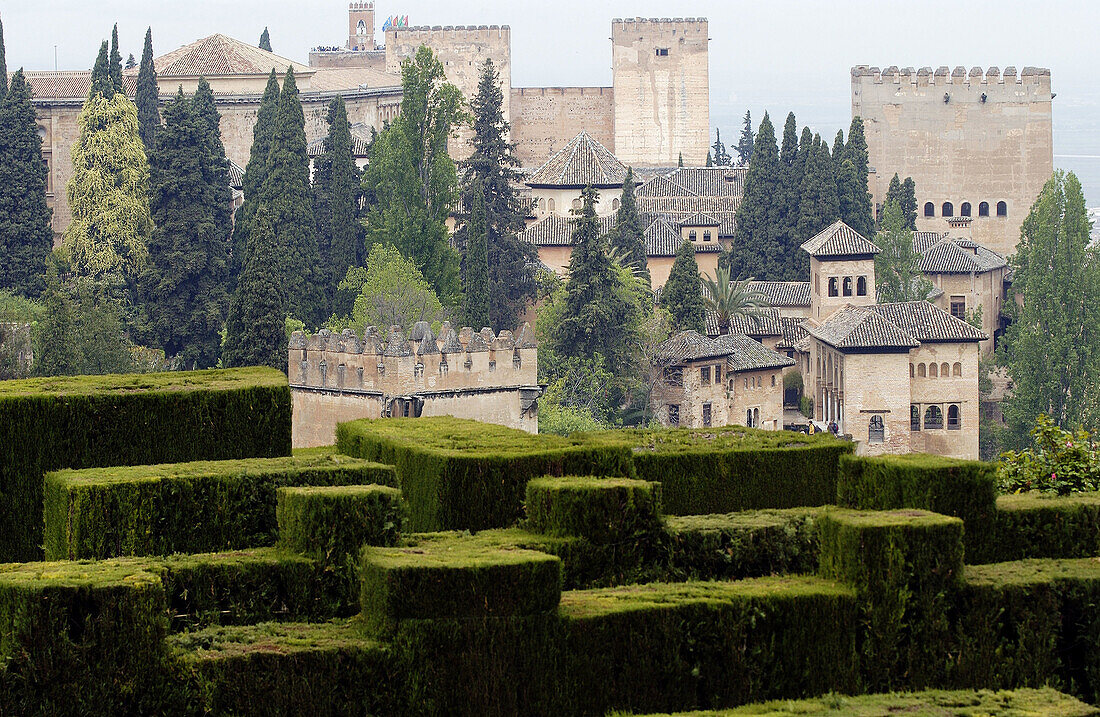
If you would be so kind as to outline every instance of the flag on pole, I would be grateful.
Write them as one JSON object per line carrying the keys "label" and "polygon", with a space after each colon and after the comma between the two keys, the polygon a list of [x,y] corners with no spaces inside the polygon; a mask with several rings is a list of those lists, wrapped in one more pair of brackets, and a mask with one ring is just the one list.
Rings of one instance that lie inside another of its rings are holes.
{"label": "flag on pole", "polygon": [[392,22],[393,18],[390,15],[385,22],[382,27],[382,31],[385,32],[389,30],[392,26]]}

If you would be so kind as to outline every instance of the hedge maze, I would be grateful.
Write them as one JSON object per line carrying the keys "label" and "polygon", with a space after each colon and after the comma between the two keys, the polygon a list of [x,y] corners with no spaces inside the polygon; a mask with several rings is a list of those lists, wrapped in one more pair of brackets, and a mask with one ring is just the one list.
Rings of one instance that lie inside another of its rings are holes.
{"label": "hedge maze", "polygon": [[251,370],[0,383],[0,600],[0,714],[581,715],[672,713],[705,709],[731,715],[1095,715],[1100,678],[1100,498],[996,497],[989,465],[924,456],[858,458],[833,438],[735,428],[622,431],[549,438],[452,418],[362,420],[340,425],[336,447],[290,453],[290,392],[281,373]]}

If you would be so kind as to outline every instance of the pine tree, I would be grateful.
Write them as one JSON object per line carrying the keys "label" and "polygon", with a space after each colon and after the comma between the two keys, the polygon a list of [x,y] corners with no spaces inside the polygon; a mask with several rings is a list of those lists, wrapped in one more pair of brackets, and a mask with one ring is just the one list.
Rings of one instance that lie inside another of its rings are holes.
{"label": "pine tree", "polygon": [[809,155],[801,188],[799,218],[796,228],[797,237],[803,242],[810,238],[839,218],[839,206],[837,192],[837,184],[833,171],[828,145],[815,136],[815,140]]}
{"label": "pine tree", "polygon": [[38,335],[35,348],[34,373],[39,376],[69,375],[76,373],[80,358],[76,329],[73,303],[60,281],[57,261],[52,259],[47,262],[45,280],[45,290],[42,296],[44,310],[42,319],[38,327]]}
{"label": "pine tree", "polygon": [[4,41],[2,20],[0,23],[0,100],[8,92],[8,75],[6,61],[6,50]]}
{"label": "pine tree", "polygon": [[122,71],[122,59],[119,48],[118,33],[117,23],[113,26],[110,53],[109,76],[115,92],[121,92],[125,94]]}
{"label": "pine tree", "polygon": [[834,168],[838,169],[843,161],[845,148],[844,137],[843,130],[838,130],[834,140],[831,157],[833,161]]}
{"label": "pine tree", "polygon": [[856,172],[856,183],[860,188],[852,212],[841,217],[850,227],[864,236],[871,236],[874,231],[874,220],[870,194],[867,190],[869,167],[868,152],[862,120],[859,116],[853,118],[850,126],[847,144],[845,145],[842,157],[851,161]]}
{"label": "pine tree", "polygon": [[260,201],[260,195],[267,177],[267,168],[279,99],[280,87],[275,70],[272,68],[266,88],[261,100],[253,130],[253,141],[243,179],[243,205],[237,209],[234,223],[230,270],[230,286],[234,285],[242,270],[247,251],[247,245],[251,222]]}
{"label": "pine tree", "polygon": [[661,304],[670,314],[674,331],[687,330],[705,332],[704,307],[699,270],[694,248],[690,241],[684,240],[678,250],[667,281],[661,291]]}
{"label": "pine tree", "polygon": [[145,38],[144,48],[137,78],[135,101],[137,107],[140,135],[147,152],[152,152],[155,146],[155,132],[161,121],[158,105],[159,101],[159,91],[153,57],[151,28],[148,28]]}
{"label": "pine tree", "polygon": [[360,177],[352,150],[352,140],[345,103],[341,96],[336,96],[329,104],[327,117],[329,129],[323,153],[314,161],[313,203],[321,262],[327,277],[326,300],[335,313],[347,313],[351,307],[332,307],[339,283],[345,278],[349,267],[360,266],[365,258],[362,226],[357,217],[360,191]]}
{"label": "pine tree", "polygon": [[284,253],[278,245],[273,226],[271,214],[263,204],[257,207],[243,270],[233,297],[226,325],[226,337],[223,349],[223,364],[228,367],[259,365],[266,365],[286,371],[288,356],[286,329],[288,303],[280,269]]}
{"label": "pine tree", "polygon": [[750,163],[754,145],[754,135],[751,120],[751,113],[747,110],[743,120],[743,129],[737,147],[740,165],[747,165]]}
{"label": "pine tree", "polygon": [[35,109],[31,104],[31,92],[21,69],[12,76],[10,88],[0,100],[0,287],[28,297],[37,297],[43,289],[44,260],[52,248],[51,212],[46,202],[47,170],[42,160]]}
{"label": "pine tree", "polygon": [[485,214],[483,192],[475,185],[471,194],[470,216],[466,228],[466,245],[464,287],[464,322],[471,326],[490,326],[490,313],[491,299],[489,287],[488,230]]}
{"label": "pine tree", "polygon": [[713,160],[711,152],[708,150],[705,162],[705,167],[713,167]]}
{"label": "pine tree", "polygon": [[745,181],[743,198],[736,214],[736,227],[731,250],[723,259],[723,263],[735,278],[754,276],[760,279],[771,279],[780,274],[781,251],[777,240],[784,209],[781,204],[779,152],[769,115],[765,113],[754,142],[754,149]]}
{"label": "pine tree", "polygon": [[269,31],[266,25],[260,37],[258,46],[259,48],[269,52],[273,51],[271,45]]}
{"label": "pine tree", "polygon": [[729,166],[732,162],[732,160],[720,138],[720,130],[716,128],[716,140],[712,147],[714,151],[714,161],[717,166]]}
{"label": "pine tree", "polygon": [[90,83],[90,90],[89,97],[101,96],[109,100],[113,98],[115,90],[110,76],[108,43],[103,41],[93,68]]}
{"label": "pine tree", "polygon": [[129,70],[137,67],[138,63],[133,53],[129,53],[125,65],[125,69]]}
{"label": "pine tree", "polygon": [[610,243],[613,253],[627,262],[635,274],[643,277],[647,285],[651,282],[648,268],[644,237],[644,229],[637,207],[632,167],[628,169],[627,176],[624,181],[619,207],[616,217],[616,224],[610,235]]}

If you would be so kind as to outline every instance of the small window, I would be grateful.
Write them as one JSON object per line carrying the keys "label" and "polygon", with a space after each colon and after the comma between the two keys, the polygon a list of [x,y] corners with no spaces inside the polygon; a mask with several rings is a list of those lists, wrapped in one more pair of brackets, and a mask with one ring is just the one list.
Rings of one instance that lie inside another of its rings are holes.
{"label": "small window", "polygon": [[940,365],[940,377],[946,377],[950,376],[950,367],[948,363],[945,362]]}
{"label": "small window", "polygon": [[965,296],[951,296],[950,301],[950,311],[951,315],[961,320],[965,320],[966,305]]}
{"label": "small window", "polygon": [[749,388],[749,381],[748,377],[745,377],[744,380],[744,388],[747,389]]}
{"label": "small window", "polygon": [[998,217],[1007,217],[1007,205],[1005,201],[999,201],[996,206],[996,213]]}
{"label": "small window", "polygon": [[937,405],[930,405],[926,410],[924,416],[924,429],[943,429],[943,416],[941,408]]}
{"label": "small window", "polygon": [[683,383],[682,367],[671,367],[664,370],[664,378],[666,386],[682,387]]}
{"label": "small window", "polygon": [[911,415],[910,419],[911,425],[911,431],[920,431],[920,407],[916,404],[911,404]]}
{"label": "small window", "polygon": [[938,378],[938,365],[935,363],[930,363],[928,366],[928,377],[933,378]]}
{"label": "small window", "polygon": [[911,378],[915,377],[915,365],[911,363],[909,365],[910,372],[910,376]]}
{"label": "small window", "polygon": [[838,279],[835,277],[830,277],[828,284],[828,295],[831,297],[835,297],[839,295],[838,284]]}
{"label": "small window", "polygon": [[545,211],[546,205],[545,198],[539,198],[537,204],[539,210],[541,211]]}
{"label": "small window", "polygon": [[700,367],[700,381],[701,385],[709,385],[711,382],[711,374],[710,367],[709,366],[705,367]]}
{"label": "small window", "polygon": [[933,202],[926,202],[924,205],[924,217],[935,217],[935,208]]}
{"label": "small window", "polygon": [[716,365],[714,368],[714,382],[716,385],[721,384],[722,380],[721,376],[722,374],[722,369],[721,365]]}
{"label": "small window", "polygon": [[753,413],[752,409],[746,409],[746,426],[751,428],[753,425]]}
{"label": "small window", "polygon": [[853,289],[851,277],[847,276],[843,278],[843,295],[846,297],[852,296],[852,289]]}
{"label": "small window", "polygon": [[960,216],[965,217],[971,217],[971,204],[968,202],[963,202],[960,208]]}
{"label": "small window", "polygon": [[655,55],[659,57],[664,57],[668,56],[669,52],[669,48],[655,48]]}
{"label": "small window", "polygon": [[924,363],[920,363],[917,368],[917,373],[918,377],[926,377],[926,366]]}
{"label": "small window", "polygon": [[577,198],[577,199],[572,200],[571,206],[574,211],[580,211],[583,205],[581,199]]}
{"label": "small window", "polygon": [[961,414],[959,406],[954,404],[948,406],[947,419],[947,426],[948,430],[959,430],[961,427]]}
{"label": "small window", "polygon": [[941,209],[941,216],[946,217],[954,217],[954,210],[952,202],[943,202]]}
{"label": "small window", "polygon": [[953,364],[952,375],[956,377],[962,377],[962,365],[960,362],[956,362]]}
{"label": "small window", "polygon": [[547,207],[549,212],[554,212],[555,210],[555,202],[553,198],[552,198],[548,200]]}
{"label": "small window", "polygon": [[774,373],[771,376],[771,386],[774,387],[777,385],[777,377]]}
{"label": "small window", "polygon": [[676,427],[680,425],[680,406],[677,404],[670,404],[668,407],[668,424],[671,426]]}
{"label": "small window", "polygon": [[979,203],[978,212],[978,217],[989,217],[989,206],[988,202],[983,201]]}
{"label": "small window", "polygon": [[703,425],[707,427],[711,426],[712,412],[712,404],[708,402],[703,404],[702,409],[702,415]]}
{"label": "small window", "polygon": [[759,426],[760,421],[759,416],[759,408],[753,410],[753,426]]}
{"label": "small window", "polygon": [[695,242],[697,238],[697,234],[695,230],[693,229],[689,231],[689,239],[691,242]]}
{"label": "small window", "polygon": [[867,296],[867,280],[865,276],[860,276],[857,280],[857,290],[856,292],[858,296]]}
{"label": "small window", "polygon": [[711,231],[707,230],[705,230],[703,234],[703,242],[707,242],[711,241],[712,236]]}
{"label": "small window", "polygon": [[869,443],[878,444],[884,442],[884,422],[881,416],[875,415],[870,418],[868,439]]}
{"label": "small window", "polygon": [[618,211],[620,207],[620,201],[618,198],[614,198],[612,202],[612,210],[614,211]]}

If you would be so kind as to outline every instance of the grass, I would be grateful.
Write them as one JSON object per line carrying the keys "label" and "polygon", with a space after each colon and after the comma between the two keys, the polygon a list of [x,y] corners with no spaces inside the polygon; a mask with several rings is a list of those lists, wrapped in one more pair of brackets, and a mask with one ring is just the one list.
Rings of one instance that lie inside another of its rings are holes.
{"label": "grass", "polygon": [[349,648],[382,649],[382,644],[364,637],[352,620],[338,620],[326,623],[262,623],[255,625],[213,627],[198,631],[168,636],[167,643],[192,661],[199,661],[236,658],[258,653],[287,655],[295,653],[334,650]]}
{"label": "grass", "polygon": [[177,392],[246,389],[287,385],[287,376],[276,369],[257,367],[250,368],[168,372],[161,373],[82,376],[66,376],[26,379],[0,382],[0,399],[15,397],[81,396],[107,394],[123,394],[137,392]]}
{"label": "grass", "polygon": [[574,439],[596,443],[626,444],[631,445],[635,453],[652,453],[659,454],[693,452],[713,452],[719,450],[756,450],[764,448],[799,448],[835,443],[837,439],[825,434],[810,435],[781,431],[767,431],[737,426],[707,428],[649,429],[622,429],[572,434]]}
{"label": "grass", "polygon": [[741,532],[792,527],[807,520],[814,520],[822,514],[824,508],[807,507],[800,508],[754,510],[729,513],[679,516],[669,516],[665,518],[666,531],[673,534],[684,533],[728,532],[735,531]]}
{"label": "grass", "polygon": [[830,508],[822,511],[822,516],[846,525],[858,528],[884,528],[893,527],[918,528],[949,525],[955,523],[962,524],[961,519],[918,509],[900,509],[880,511],[865,511]]}
{"label": "grass", "polygon": [[1091,580],[1100,581],[1100,558],[1082,558],[1078,559],[1034,559],[979,565],[966,565],[963,576],[966,583],[973,585],[1025,585],[1067,581]]}

